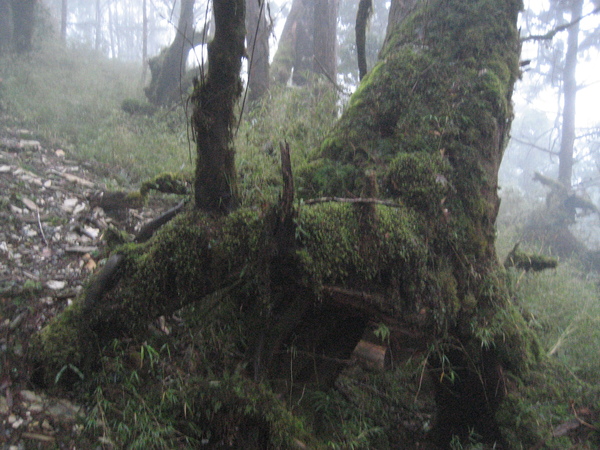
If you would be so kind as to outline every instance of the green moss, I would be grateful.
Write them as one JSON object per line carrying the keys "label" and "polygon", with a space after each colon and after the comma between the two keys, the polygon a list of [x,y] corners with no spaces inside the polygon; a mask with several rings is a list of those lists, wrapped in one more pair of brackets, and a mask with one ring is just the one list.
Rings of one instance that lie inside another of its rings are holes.
{"label": "green moss", "polygon": [[145,197],[151,189],[164,193],[168,193],[180,195],[187,195],[190,193],[189,182],[184,175],[180,173],[176,174],[172,173],[163,173],[150,180],[143,183],[140,189],[141,196]]}
{"label": "green moss", "polygon": [[547,269],[555,269],[558,265],[558,259],[544,255],[527,253],[519,250],[519,244],[517,244],[507,256],[505,260],[504,265],[506,268],[513,267],[527,271],[531,270],[536,271],[541,271]]}
{"label": "green moss", "polygon": [[217,218],[197,212],[181,214],[160,230],[156,238],[143,245],[130,245],[117,250],[126,257],[126,271],[133,279],[130,292],[120,294],[136,306],[142,297],[148,309],[143,316],[172,303],[175,309],[177,304],[186,304],[201,298],[212,292],[239,280],[241,270],[257,250],[254,246],[258,243],[263,223],[258,213],[247,209],[241,209],[223,218]]}
{"label": "green moss", "polygon": [[510,390],[506,398],[502,403],[496,415],[497,420],[507,441],[511,448],[531,448],[543,442],[547,448],[571,448],[573,444],[568,435],[557,437],[553,436],[553,430],[560,425],[573,420],[573,407],[588,406],[594,408],[598,403],[600,393],[597,388],[581,382],[572,376],[568,368],[555,361],[546,360],[537,364],[524,376],[519,381],[517,393],[516,385]]}
{"label": "green moss", "polygon": [[57,316],[37,334],[33,336],[29,349],[32,355],[35,355],[36,372],[34,375],[38,382],[50,387],[55,384],[55,378],[62,369],[70,364],[80,368],[83,360],[81,341],[86,338],[81,333],[81,319],[82,305],[80,301],[76,301]]}
{"label": "green moss", "polygon": [[390,196],[399,198],[407,205],[421,211],[442,211],[442,201],[447,194],[449,189],[447,178],[448,167],[439,155],[420,152],[416,153],[401,153],[396,156],[389,165],[384,181],[384,186]]}
{"label": "green moss", "polygon": [[412,215],[403,210],[384,207],[376,209],[376,223],[377,231],[372,234],[361,224],[360,215],[357,209],[347,204],[330,203],[303,208],[298,218],[301,242],[312,262],[309,270],[316,278],[328,283],[342,282],[350,276],[355,280],[377,284],[382,281],[389,282],[390,273],[386,274],[387,270],[393,270],[400,274],[409,261],[417,260],[425,257],[423,245],[419,245],[418,228]]}
{"label": "green moss", "polygon": [[453,322],[461,308],[461,302],[458,295],[458,282],[451,268],[449,266],[438,272],[435,278],[440,289],[441,301],[445,309],[445,320],[449,320]]}
{"label": "green moss", "polygon": [[186,397],[190,403],[191,416],[186,419],[196,424],[205,436],[210,436],[210,442],[220,446],[226,445],[235,447],[291,449],[299,447],[300,443],[304,445],[318,445],[306,429],[301,419],[294,416],[281,400],[263,384],[258,384],[237,375],[218,381],[211,381],[204,379],[196,379],[191,382]]}
{"label": "green moss", "polygon": [[350,191],[354,191],[360,173],[358,168],[352,164],[342,163],[322,158],[310,162],[299,167],[296,171],[295,175],[299,193],[303,198],[318,197],[325,194],[330,195],[344,196]]}

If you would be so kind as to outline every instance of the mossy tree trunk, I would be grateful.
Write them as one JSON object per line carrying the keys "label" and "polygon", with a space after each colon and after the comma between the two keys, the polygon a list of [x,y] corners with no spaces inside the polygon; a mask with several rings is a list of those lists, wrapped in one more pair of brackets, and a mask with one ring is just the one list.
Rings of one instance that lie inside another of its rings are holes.
{"label": "mossy tree trunk", "polygon": [[410,13],[414,12],[415,8],[419,5],[419,0],[396,0],[391,2],[390,7],[390,11],[388,17],[388,26],[386,32],[386,36],[384,40],[384,48],[391,36],[394,34],[395,24],[401,23]]}
{"label": "mossy tree trunk", "polygon": [[[504,0],[409,2],[398,0],[393,3],[387,38],[378,63],[363,80],[348,108],[309,165],[300,171],[307,184],[303,190],[317,196],[360,197],[373,190],[373,177],[379,196],[393,199],[410,210],[423,226],[420,231],[427,244],[427,254],[422,261],[426,276],[412,268],[414,278],[409,285],[401,283],[397,316],[405,328],[418,328],[439,344],[463,349],[445,351],[442,359],[429,361],[443,374],[438,387],[439,426],[436,432],[440,443],[447,443],[453,434],[466,437],[470,425],[489,442],[502,441],[501,433],[493,418],[503,396],[501,367],[524,368],[531,354],[514,352],[514,343],[522,339],[517,322],[499,321],[503,309],[511,308],[494,247],[495,221],[499,206],[497,174],[507,140],[512,116],[511,98],[514,84],[519,75],[519,39],[515,23],[522,3],[517,0]],[[450,382],[443,375],[448,371],[448,365],[461,368],[457,381]],[[380,220],[375,213],[370,221]]]}
{"label": "mossy tree trunk", "polygon": [[528,414],[518,402],[506,402],[506,369],[523,376],[536,361],[540,352],[521,315],[512,304],[494,248],[494,224],[498,208],[497,175],[512,117],[511,93],[519,72],[519,39],[516,22],[521,0],[432,0],[420,2],[400,23],[392,22],[380,61],[363,80],[341,119],[308,165],[297,169],[303,192],[330,197],[293,208],[289,166],[284,163],[285,187],[281,203],[265,209],[241,208],[225,215],[235,204],[233,153],[230,140],[234,101],[240,90],[239,72],[244,36],[243,0],[215,0],[216,35],[209,49],[210,66],[207,81],[195,88],[193,121],[198,145],[196,208],[175,219],[146,244],[123,247],[120,251],[122,278],[119,285],[92,306],[77,302],[39,333],[30,350],[50,378],[67,364],[78,365],[97,354],[97,347],[111,337],[139,333],[153,319],[195,302],[233,301],[241,324],[238,347],[246,349],[237,367],[247,367],[247,375],[287,389],[301,389],[308,383],[330,386],[371,324],[382,323],[411,336],[432,353],[428,360],[436,388],[438,422],[434,439],[446,449],[455,434],[466,440],[474,430],[485,442],[530,447],[537,444],[536,425],[516,423]]}
{"label": "mossy tree trunk", "polygon": [[235,154],[232,141],[235,118],[234,110],[242,90],[242,84],[240,78],[241,60],[245,53],[245,3],[241,0],[215,0],[213,4],[215,24],[215,37],[208,47],[209,64],[207,77],[197,84],[192,98],[193,107],[192,122],[197,145],[197,160],[195,184],[195,200],[197,208],[207,211],[229,211],[237,205],[237,188],[235,166]]}

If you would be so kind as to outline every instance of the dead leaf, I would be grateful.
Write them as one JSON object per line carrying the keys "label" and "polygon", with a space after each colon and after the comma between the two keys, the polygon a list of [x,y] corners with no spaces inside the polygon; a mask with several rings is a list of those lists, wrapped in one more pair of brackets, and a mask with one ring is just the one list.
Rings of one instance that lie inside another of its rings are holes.
{"label": "dead leaf", "polygon": [[84,268],[90,272],[93,272],[95,269],[97,265],[95,261],[94,260],[90,258],[85,265]]}
{"label": "dead leaf", "polygon": [[46,284],[48,288],[52,289],[53,290],[58,290],[62,289],[66,286],[66,282],[64,281],[53,280],[49,280]]}

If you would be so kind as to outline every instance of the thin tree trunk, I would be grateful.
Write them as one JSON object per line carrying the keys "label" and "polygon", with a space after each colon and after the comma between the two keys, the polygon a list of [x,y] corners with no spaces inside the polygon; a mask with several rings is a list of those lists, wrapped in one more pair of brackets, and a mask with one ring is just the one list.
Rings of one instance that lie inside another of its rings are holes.
{"label": "thin tree trunk", "polygon": [[142,4],[143,12],[143,19],[142,42],[142,84],[145,84],[148,68],[147,69],[148,59],[148,28],[147,5],[147,0],[143,0],[143,6]]}
{"label": "thin tree trunk", "polygon": [[355,29],[357,56],[359,72],[359,78],[361,81],[368,71],[366,56],[366,30],[368,21],[373,9],[372,0],[360,0],[359,2],[356,20]]}
{"label": "thin tree trunk", "polygon": [[108,5],[109,21],[109,35],[110,39],[111,55],[112,59],[117,57],[115,44],[114,29],[115,25],[114,24],[114,20],[112,10],[112,5],[110,4]]}
{"label": "thin tree trunk", "polygon": [[[559,156],[559,169],[558,180],[566,187],[570,187],[572,180],[574,147],[575,141],[575,125],[577,89],[576,74],[579,38],[580,23],[576,22],[568,29],[567,46],[563,76],[563,96],[564,102],[562,114],[562,135]],[[575,0],[571,5],[571,15],[570,20],[573,21],[582,16],[583,0]]]}
{"label": "thin tree trunk", "polygon": [[98,51],[100,50],[101,38],[102,24],[101,9],[100,0],[96,0],[95,19],[95,28],[96,26],[95,33],[95,50]]}
{"label": "thin tree trunk", "polygon": [[62,42],[66,42],[67,33],[67,29],[68,7],[68,0],[62,0],[61,3],[61,12],[60,35]]}
{"label": "thin tree trunk", "polygon": [[113,58],[119,58],[121,51],[120,26],[120,19],[118,9],[116,6],[112,11],[112,20],[111,37],[112,43],[111,43],[113,50]]}
{"label": "thin tree trunk", "polygon": [[198,82],[192,98],[194,108],[192,119],[197,145],[197,160],[195,184],[195,199],[196,207],[205,211],[226,213],[237,206],[238,198],[233,142],[233,127],[235,123],[234,110],[242,90],[241,81],[239,77],[242,58],[245,52],[245,0],[214,0],[215,36],[208,46],[208,76],[201,86]]}

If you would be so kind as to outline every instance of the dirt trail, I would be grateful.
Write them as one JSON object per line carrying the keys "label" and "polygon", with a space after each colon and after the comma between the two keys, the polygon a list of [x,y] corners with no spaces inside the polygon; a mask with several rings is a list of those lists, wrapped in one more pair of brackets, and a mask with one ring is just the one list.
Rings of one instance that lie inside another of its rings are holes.
{"label": "dirt trail", "polygon": [[74,448],[82,429],[81,418],[86,410],[67,399],[52,398],[35,391],[30,382],[30,367],[26,364],[27,346],[30,336],[73,301],[82,290],[88,276],[100,267],[107,255],[105,235],[111,226],[133,233],[143,224],[175,204],[176,200],[153,195],[147,204],[137,209],[121,207],[108,212],[96,205],[104,193],[112,168],[96,163],[74,161],[62,149],[46,148],[33,137],[24,140],[17,137],[30,134],[23,130],[0,132],[0,449],[45,448]]}

